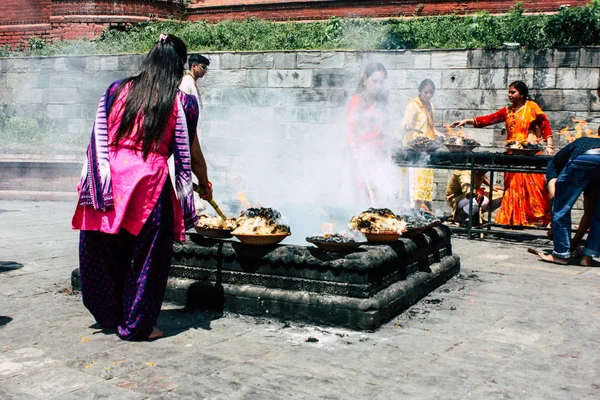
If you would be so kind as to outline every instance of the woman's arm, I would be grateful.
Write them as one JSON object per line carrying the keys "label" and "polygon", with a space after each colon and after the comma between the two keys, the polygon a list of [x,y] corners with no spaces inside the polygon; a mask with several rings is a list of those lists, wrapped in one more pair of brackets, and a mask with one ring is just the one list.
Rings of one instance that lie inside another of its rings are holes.
{"label": "woman's arm", "polygon": [[206,200],[210,200],[212,197],[212,185],[208,179],[207,166],[206,162],[201,149],[197,135],[195,134],[190,148],[191,156],[191,163],[192,171],[197,178],[200,186],[202,190],[200,197]]}
{"label": "woman's arm", "polygon": [[452,128],[461,127],[467,125],[472,125],[476,128],[479,128],[499,123],[505,121],[507,113],[506,112],[506,107],[505,107],[491,114],[483,116],[478,116],[471,119],[468,119],[456,121],[451,124]]}
{"label": "woman's arm", "polygon": [[552,155],[554,154],[554,150],[553,141],[552,131],[550,123],[545,113],[537,114],[536,122],[540,129],[543,138],[546,142],[546,150],[547,154]]}

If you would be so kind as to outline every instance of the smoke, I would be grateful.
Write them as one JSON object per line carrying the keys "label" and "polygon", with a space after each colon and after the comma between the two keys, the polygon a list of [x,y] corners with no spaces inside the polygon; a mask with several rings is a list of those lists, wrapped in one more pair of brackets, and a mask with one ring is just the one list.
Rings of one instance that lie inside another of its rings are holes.
{"label": "smoke", "polygon": [[[242,192],[252,206],[271,207],[281,212],[284,223],[290,226],[292,234],[284,243],[305,244],[305,237],[322,234],[321,225],[325,223],[334,223],[334,232],[348,231],[347,224],[352,217],[372,206],[397,210],[408,206],[407,191],[402,189],[407,185],[406,172],[397,167],[387,151],[361,146],[354,150],[349,147],[342,116],[323,126],[316,124],[283,124],[272,122],[262,122],[257,125],[248,124],[238,125],[232,124],[229,132],[203,133],[203,150],[208,163],[214,166],[226,162],[226,174],[208,170],[214,185],[216,201],[223,204],[231,216],[238,216],[242,206],[238,199],[238,192]],[[223,146],[223,142],[235,145],[235,154],[217,154],[216,149]],[[238,115],[239,120],[252,120],[252,115]],[[244,144],[237,147],[238,140]],[[389,149],[392,154],[396,149]]]}

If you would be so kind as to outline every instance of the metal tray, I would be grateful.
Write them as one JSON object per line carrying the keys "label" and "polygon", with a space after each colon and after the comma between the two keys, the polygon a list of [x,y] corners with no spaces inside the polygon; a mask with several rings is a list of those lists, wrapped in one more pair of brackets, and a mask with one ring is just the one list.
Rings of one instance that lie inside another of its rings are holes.
{"label": "metal tray", "polygon": [[284,234],[260,235],[251,235],[235,234],[234,236],[239,239],[241,243],[252,245],[271,245],[276,244],[280,242],[291,234],[286,233]]}
{"label": "metal tray", "polygon": [[229,229],[206,228],[203,227],[195,226],[195,229],[198,234],[206,237],[217,238],[231,238],[232,236],[231,231],[233,230]]}

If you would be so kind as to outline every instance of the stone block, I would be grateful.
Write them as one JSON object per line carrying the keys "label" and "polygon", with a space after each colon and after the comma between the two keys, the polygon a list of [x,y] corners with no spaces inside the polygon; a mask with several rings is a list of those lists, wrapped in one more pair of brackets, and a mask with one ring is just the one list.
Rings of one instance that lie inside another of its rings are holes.
{"label": "stone block", "polygon": [[253,53],[249,54],[241,54],[241,68],[254,69],[272,69],[274,65],[274,54],[264,53]]}
{"label": "stone block", "polygon": [[16,91],[27,90],[34,88],[42,89],[48,87],[48,77],[46,74],[26,73],[16,73],[10,72],[3,75],[5,79],[5,86]]}
{"label": "stone block", "polygon": [[556,75],[556,87],[563,89],[594,89],[598,88],[599,80],[599,68],[558,68]]}
{"label": "stone block", "polygon": [[315,69],[320,67],[321,59],[321,52],[317,51],[313,52],[304,51],[302,52],[298,52],[296,61],[298,69]]}
{"label": "stone block", "polygon": [[[58,134],[64,134],[68,132],[69,125],[69,121],[68,119],[60,118],[59,118],[52,120],[54,129]],[[91,132],[91,125],[89,130],[88,133]]]}
{"label": "stone block", "polygon": [[77,104],[90,105],[96,107],[106,88],[97,88],[81,87],[76,89],[77,97]]}
{"label": "stone block", "polygon": [[399,86],[396,88],[403,89],[415,89],[415,97],[418,93],[418,87],[424,79],[431,79],[438,89],[442,80],[442,70],[406,70],[406,78],[403,87]]}
{"label": "stone block", "polygon": [[535,65],[535,53],[528,51],[524,51],[520,49],[508,50],[487,50],[478,49],[474,50],[469,50],[467,56],[467,68],[522,68],[533,67]]}
{"label": "stone block", "polygon": [[579,58],[580,54],[579,49],[572,48],[574,49],[553,49],[548,51],[550,56],[549,67],[566,68],[574,68],[578,67],[579,63]]}
{"label": "stone block", "polygon": [[[219,138],[226,137],[230,135],[230,122],[226,121],[217,121],[207,120],[202,122],[201,129],[203,139],[206,138]],[[207,151],[207,157],[209,154]]]}
{"label": "stone block", "polygon": [[345,68],[350,69],[355,69],[359,70],[360,68],[360,61],[358,53],[353,51],[349,51],[344,53],[344,64]]}
{"label": "stone block", "polygon": [[6,72],[27,72],[28,70],[28,66],[29,62],[27,58],[16,58],[12,59],[7,59],[5,60],[6,64]]}
{"label": "stone block", "polygon": [[268,83],[268,71],[264,70],[247,70],[246,73],[246,87],[267,87]]}
{"label": "stone block", "polygon": [[277,122],[295,122],[297,119],[297,107],[277,107],[273,109],[273,120]]}
{"label": "stone block", "polygon": [[429,52],[414,52],[414,69],[428,69],[432,68],[432,54]]}
{"label": "stone block", "polygon": [[203,86],[212,87],[238,87],[246,85],[246,70],[220,70],[219,73],[211,74],[207,74],[203,79]]}
{"label": "stone block", "polygon": [[100,66],[101,70],[108,70],[112,71],[120,69],[119,68],[118,56],[102,56],[100,61]]}
{"label": "stone block", "polygon": [[339,87],[354,88],[358,84],[360,77],[358,70],[336,69],[322,69],[313,71],[312,82],[312,87],[317,88],[341,88]]}
{"label": "stone block", "polygon": [[600,64],[600,48],[596,47],[590,47],[588,48],[581,48],[580,50],[579,63],[578,67],[597,68]]}
{"label": "stone block", "polygon": [[273,108],[269,107],[256,107],[238,106],[231,112],[231,116],[230,121],[257,122],[266,122],[274,120],[274,112]]}
{"label": "stone block", "polygon": [[[208,58],[210,62],[209,67],[209,71],[216,70],[220,70],[221,68],[221,60],[220,53],[197,53],[195,54],[200,54]],[[186,63],[186,67],[187,69],[187,65]]]}
{"label": "stone block", "polygon": [[221,70],[233,69],[238,70],[241,66],[241,56],[240,54],[228,53],[224,53],[220,55],[220,66]]}
{"label": "stone block", "polygon": [[88,121],[84,119],[78,118],[74,118],[72,119],[68,119],[68,122],[67,133],[72,134],[82,134],[88,130],[89,129],[91,129],[92,124],[88,124]]}
{"label": "stone block", "polygon": [[573,120],[576,116],[576,113],[571,111],[554,111],[549,117],[553,131],[556,132],[565,127],[574,125]]}
{"label": "stone block", "polygon": [[41,71],[47,72],[51,72],[55,71],[55,58],[51,57],[44,57],[40,59],[40,65]]}
{"label": "stone block", "polygon": [[223,92],[221,88],[200,87],[200,94],[204,105],[217,105],[222,104]]}
{"label": "stone block", "polygon": [[52,88],[77,88],[86,86],[88,82],[89,78],[88,73],[84,70],[72,70],[74,71],[62,72],[51,72],[47,74],[49,81],[48,86]]}
{"label": "stone block", "polygon": [[50,102],[50,95],[47,89],[40,89],[33,88],[25,90],[13,90],[13,102],[17,104],[30,104],[28,103],[37,104],[42,104],[46,102],[46,101]]}
{"label": "stone block", "polygon": [[87,69],[87,57],[79,56],[74,56],[69,58],[69,69],[72,70],[83,70]]}
{"label": "stone block", "polygon": [[62,118],[64,117],[63,113],[65,105],[55,104],[48,104],[47,107],[46,114],[48,118],[53,119]]}
{"label": "stone block", "polygon": [[54,70],[57,71],[67,71],[71,68],[70,67],[69,57],[59,57],[55,59],[55,63]]}
{"label": "stone block", "polygon": [[533,88],[538,89],[552,89],[556,88],[556,68],[535,68],[534,73]]}
{"label": "stone block", "polygon": [[6,59],[0,58],[0,73],[6,73],[8,68],[8,60]]}
{"label": "stone block", "polygon": [[42,59],[39,57],[32,57],[29,59],[28,68],[28,72],[33,73],[40,72],[42,69]]}
{"label": "stone block", "polygon": [[0,88],[0,105],[4,104],[2,103],[9,104],[13,103],[13,90],[11,89]]}
{"label": "stone block", "polygon": [[445,108],[468,110],[488,109],[491,108],[491,99],[483,91],[474,89],[472,90],[463,90],[442,89],[436,91],[434,102],[437,104],[443,104]]}
{"label": "stone block", "polygon": [[435,69],[458,68],[467,68],[468,62],[468,51],[447,51],[441,52],[431,52],[431,68]]}
{"label": "stone block", "polygon": [[281,89],[246,88],[223,88],[220,103],[227,106],[278,106],[292,103],[293,99],[292,95],[285,95]]}
{"label": "stone block", "polygon": [[591,102],[590,109],[592,111],[600,111],[600,99],[597,91],[593,90],[590,94],[591,98]]}
{"label": "stone block", "polygon": [[369,63],[381,63],[387,70],[394,69],[396,65],[398,58],[398,54],[394,51],[379,51],[375,52],[371,52],[363,57],[361,64],[361,70],[364,70]]}
{"label": "stone block", "polygon": [[589,91],[577,90],[563,90],[563,95],[565,100],[565,104],[563,109],[566,111],[586,111],[590,109],[591,100]]}
{"label": "stone block", "polygon": [[543,110],[548,111],[560,111],[565,109],[565,99],[564,94],[562,90],[543,90],[537,91],[536,89],[535,93],[531,93],[531,97],[538,103]]}
{"label": "stone block", "polygon": [[86,68],[84,68],[88,71],[94,71],[101,70],[101,56],[88,56],[90,57],[86,57]]}
{"label": "stone block", "polygon": [[471,69],[472,70],[456,70],[452,69],[442,71],[442,75],[441,82],[438,82],[439,88],[450,89],[474,89],[479,87],[479,71]]}
{"label": "stone block", "polygon": [[345,54],[338,52],[323,52],[321,55],[321,66],[320,64],[321,69],[339,69],[344,68],[345,62]]}
{"label": "stone block", "polygon": [[296,69],[296,52],[278,52],[274,54],[274,69]]}
{"label": "stone block", "polygon": [[390,67],[389,69],[411,69],[415,67],[415,61],[416,57],[415,53],[407,51],[402,51],[397,53],[395,60],[395,65]]}
{"label": "stone block", "polygon": [[6,89],[7,87],[7,75],[9,74],[3,73],[1,74],[0,75],[0,89]]}
{"label": "stone block", "polygon": [[513,82],[519,80],[525,82],[530,89],[532,86],[534,74],[534,68],[512,68],[508,70],[507,81],[508,86]]}
{"label": "stone block", "polygon": [[270,70],[268,73],[268,87],[295,88],[307,88],[311,86],[312,82],[312,71],[306,70]]}
{"label": "stone block", "polygon": [[117,70],[123,71],[128,75],[132,74],[138,70],[138,66],[136,62],[136,55],[130,54],[123,55],[117,55]]}
{"label": "stone block", "polygon": [[507,80],[508,70],[503,68],[501,70],[500,68],[496,69],[483,68],[479,70],[480,76],[480,88],[488,90],[493,89],[506,89],[508,85]]}
{"label": "stone block", "polygon": [[297,110],[297,122],[304,123],[328,123],[332,120],[331,116],[331,112],[330,108],[321,107],[317,108],[299,107]]}
{"label": "stone block", "polygon": [[[82,115],[82,105],[78,104],[72,104],[74,105],[63,106],[63,112],[62,114],[64,118],[84,118],[86,117]],[[94,114],[91,118],[95,118],[95,112]]]}

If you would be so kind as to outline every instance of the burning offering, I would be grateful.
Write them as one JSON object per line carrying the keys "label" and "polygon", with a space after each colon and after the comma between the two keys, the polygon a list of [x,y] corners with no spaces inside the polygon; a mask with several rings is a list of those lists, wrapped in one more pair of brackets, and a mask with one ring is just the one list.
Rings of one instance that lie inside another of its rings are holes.
{"label": "burning offering", "polygon": [[224,220],[224,219],[218,216],[212,216],[204,214],[199,214],[197,224],[195,228],[198,234],[209,237],[218,238],[228,238],[232,236],[231,231],[236,228],[236,223],[234,219],[230,218]]}
{"label": "burning offering", "polygon": [[514,140],[510,140],[505,143],[505,147],[511,154],[520,155],[534,155],[543,150],[544,146],[540,143],[532,143],[525,140],[523,141]]}
{"label": "burning offering", "polygon": [[407,223],[402,217],[395,214],[389,209],[385,208],[375,209],[377,208],[370,208],[352,218],[348,225],[349,229],[363,233],[367,237],[367,241],[377,243],[383,243],[395,241],[406,231]]}
{"label": "burning offering", "polygon": [[471,138],[461,129],[456,132],[452,129],[450,125],[446,125],[448,133],[448,138],[444,140],[444,145],[452,152],[464,152],[471,151],[475,148],[481,146],[478,142]]}
{"label": "burning offering", "polygon": [[258,208],[253,207],[242,211],[239,217],[235,221],[237,226],[232,232],[241,242],[249,244],[274,244],[279,242],[291,234],[289,226],[280,223],[281,215],[279,212],[271,208],[262,207]]}
{"label": "burning offering", "polygon": [[415,139],[407,143],[408,148],[414,151],[419,152],[424,152],[431,153],[435,151],[440,148],[440,142],[436,140],[432,140],[424,136],[420,136]]}
{"label": "burning offering", "polygon": [[400,214],[402,218],[406,221],[407,225],[407,229],[404,236],[410,236],[418,234],[431,227],[441,224],[441,221],[433,214],[424,210],[421,209],[417,210],[411,210]]}
{"label": "burning offering", "polygon": [[350,251],[355,249],[362,245],[362,243],[357,241],[354,237],[348,236],[344,234],[336,233],[332,234],[326,234],[319,236],[315,236],[307,237],[306,240],[307,242],[315,244],[319,249],[327,251]]}

